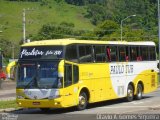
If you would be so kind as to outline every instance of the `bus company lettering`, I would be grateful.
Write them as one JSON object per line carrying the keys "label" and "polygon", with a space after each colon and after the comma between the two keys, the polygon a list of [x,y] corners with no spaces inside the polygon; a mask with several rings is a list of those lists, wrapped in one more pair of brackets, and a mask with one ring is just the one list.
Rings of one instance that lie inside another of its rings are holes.
{"label": "bus company lettering", "polygon": [[43,55],[45,53],[43,51],[37,50],[34,48],[33,47],[32,51],[27,51],[27,49],[23,49],[20,55],[21,59],[23,56],[32,56]]}
{"label": "bus company lettering", "polygon": [[61,55],[62,53],[62,51],[60,50],[49,50],[45,51],[39,50],[35,48],[34,48],[30,51],[26,50],[28,49],[24,49],[21,51],[20,58],[22,58],[24,56],[43,56],[43,55],[47,56],[52,55]]}
{"label": "bus company lettering", "polygon": [[114,65],[112,66],[111,64],[110,73],[111,74],[129,74],[133,73],[133,70],[134,66],[132,65]]}

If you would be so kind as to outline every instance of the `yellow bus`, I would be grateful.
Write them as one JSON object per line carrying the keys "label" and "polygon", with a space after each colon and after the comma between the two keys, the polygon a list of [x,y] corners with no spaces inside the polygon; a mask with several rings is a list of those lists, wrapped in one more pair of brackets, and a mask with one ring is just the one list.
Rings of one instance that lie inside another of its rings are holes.
{"label": "yellow bus", "polygon": [[17,102],[20,107],[29,108],[39,108],[42,110],[47,110],[51,108],[62,108],[74,106],[77,106],[78,110],[82,110],[86,108],[88,103],[92,103],[114,99],[122,98],[126,98],[127,101],[131,101],[134,99],[141,99],[143,94],[151,92],[157,89],[158,84],[157,75],[156,51],[154,42],[145,42],[99,41],[85,40],[63,39],[59,39],[55,40],[48,40],[38,41],[27,43],[21,46],[19,57],[16,70],[17,88],[16,87]]}

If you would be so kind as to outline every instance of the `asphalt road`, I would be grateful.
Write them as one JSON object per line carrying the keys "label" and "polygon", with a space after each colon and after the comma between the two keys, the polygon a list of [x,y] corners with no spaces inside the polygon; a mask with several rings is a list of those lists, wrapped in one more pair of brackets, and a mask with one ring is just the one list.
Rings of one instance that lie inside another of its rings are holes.
{"label": "asphalt road", "polygon": [[11,80],[7,80],[3,81],[1,88],[2,87],[0,90],[0,101],[3,100],[11,100],[15,99],[16,95],[16,82]]}
{"label": "asphalt road", "polygon": [[[129,119],[134,120],[132,119],[149,120],[159,120],[160,118],[160,87],[158,90],[152,93],[144,95],[144,98],[141,100],[136,100],[132,102],[125,102],[124,99],[114,100],[107,101],[94,104],[90,104],[88,108],[86,110],[80,111],[76,111],[75,108],[59,109],[54,109],[48,112],[43,112],[38,109],[29,109],[14,111],[6,113],[2,113],[3,118],[5,118],[5,116],[8,116],[14,118],[18,118],[15,120],[85,120],[108,119],[112,120],[115,119],[121,119],[125,120]],[[2,118],[1,115],[0,118]]]}

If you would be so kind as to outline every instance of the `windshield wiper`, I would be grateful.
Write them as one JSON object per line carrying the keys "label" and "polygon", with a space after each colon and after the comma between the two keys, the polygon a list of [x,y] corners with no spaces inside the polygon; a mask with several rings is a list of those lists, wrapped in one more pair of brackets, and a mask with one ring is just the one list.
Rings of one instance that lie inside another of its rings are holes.
{"label": "windshield wiper", "polygon": [[[31,83],[36,82],[37,83],[36,77],[34,77],[36,76],[32,77],[31,81],[24,87],[24,89],[28,88],[31,84]],[[35,84],[34,85],[35,87]],[[36,84],[36,86],[37,86],[37,85]]]}

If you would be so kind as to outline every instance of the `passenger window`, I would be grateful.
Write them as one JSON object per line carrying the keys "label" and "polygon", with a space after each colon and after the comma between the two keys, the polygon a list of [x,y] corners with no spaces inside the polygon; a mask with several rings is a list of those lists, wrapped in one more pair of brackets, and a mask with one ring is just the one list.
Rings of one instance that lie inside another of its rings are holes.
{"label": "passenger window", "polygon": [[66,60],[74,62],[78,62],[77,55],[77,46],[75,45],[70,45],[66,47],[66,55],[65,53]]}
{"label": "passenger window", "polygon": [[74,84],[78,82],[79,78],[79,70],[78,66],[73,65],[73,82]]}
{"label": "passenger window", "polygon": [[92,46],[90,45],[86,45],[82,46],[79,46],[79,61],[82,63],[88,62],[92,62]]}
{"label": "passenger window", "polygon": [[95,48],[95,61],[98,62],[105,62],[105,46],[97,46],[93,47]]}
{"label": "passenger window", "polygon": [[125,49],[126,51],[125,46],[119,46],[118,49],[119,47],[118,51],[119,49],[119,61],[126,61],[126,53]]}
{"label": "passenger window", "polygon": [[141,47],[140,50],[142,58],[142,60],[149,60],[149,54],[148,47]]}
{"label": "passenger window", "polygon": [[156,60],[156,54],[155,47],[149,47],[150,60]]}
{"label": "passenger window", "polygon": [[70,85],[72,85],[72,65],[68,64],[65,64],[65,69],[64,82],[64,87],[66,87]]}
{"label": "passenger window", "polygon": [[126,62],[129,61],[130,61],[130,60],[129,47],[127,46],[125,47],[126,51],[126,55],[125,58]]}
{"label": "passenger window", "polygon": [[130,49],[130,53],[131,61],[139,61],[139,56],[137,55],[139,55],[138,51],[139,53],[139,47],[133,46],[131,46]]}
{"label": "passenger window", "polygon": [[117,48],[116,46],[110,46],[109,48],[109,45],[106,49],[107,55],[108,60],[114,62],[114,61],[118,61]]}

